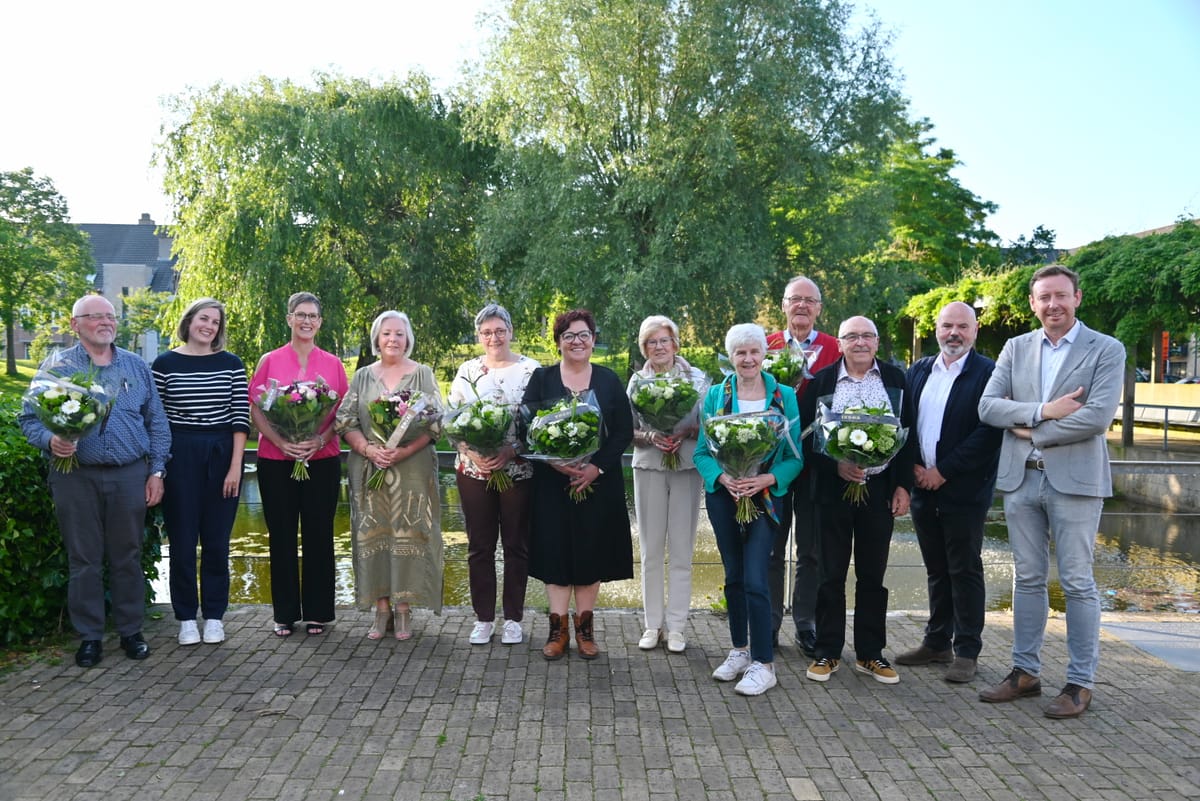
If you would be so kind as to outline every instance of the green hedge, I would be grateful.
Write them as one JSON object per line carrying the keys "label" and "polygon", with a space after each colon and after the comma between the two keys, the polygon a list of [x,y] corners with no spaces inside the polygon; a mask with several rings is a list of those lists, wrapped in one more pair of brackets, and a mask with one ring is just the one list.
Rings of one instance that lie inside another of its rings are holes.
{"label": "green hedge", "polygon": [[[47,464],[41,453],[26,442],[16,421],[20,398],[6,393],[0,397],[0,647],[22,644],[69,629],[66,608],[68,565],[47,483]],[[150,581],[157,576],[157,563],[161,554],[161,516],[156,508],[148,513],[143,561],[146,576],[146,599],[149,604],[153,598]]]}

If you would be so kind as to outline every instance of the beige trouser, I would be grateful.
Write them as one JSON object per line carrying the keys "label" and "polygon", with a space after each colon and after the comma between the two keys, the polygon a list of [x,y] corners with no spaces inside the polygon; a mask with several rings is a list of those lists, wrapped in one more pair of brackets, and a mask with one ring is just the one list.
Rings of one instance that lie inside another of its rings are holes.
{"label": "beige trouser", "polygon": [[[691,600],[692,566],[702,484],[698,473],[695,469],[674,471],[634,469],[635,508],[641,552],[642,576],[642,590],[646,628],[683,633],[686,626]],[[666,575],[666,606],[664,618],[664,571]],[[665,562],[668,551],[671,557],[669,567]]]}

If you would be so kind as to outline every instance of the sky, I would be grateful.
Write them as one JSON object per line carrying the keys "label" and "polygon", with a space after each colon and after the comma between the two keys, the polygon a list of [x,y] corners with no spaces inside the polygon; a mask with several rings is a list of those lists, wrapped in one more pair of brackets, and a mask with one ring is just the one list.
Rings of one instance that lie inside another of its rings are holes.
{"label": "sky", "polygon": [[[1042,225],[1056,232],[1058,247],[1076,247],[1109,235],[1131,233],[1170,224],[1182,215],[1200,218],[1200,0],[1007,0],[995,4],[960,0],[863,0],[854,7],[872,9],[892,37],[891,52],[913,115],[930,119],[938,146],[952,149],[963,164],[952,173],[966,189],[999,206],[988,225],[1006,244]],[[0,11],[4,45],[0,52],[0,172],[28,167],[52,180],[77,223],[134,223],[144,212],[160,223],[172,222],[172,210],[151,161],[167,116],[162,100],[219,83],[241,86],[261,75],[304,82],[320,71],[379,81],[422,69],[442,88],[458,82],[462,64],[478,56],[488,36],[478,20],[500,0],[342,0],[331,2],[260,0],[210,0],[206,3],[62,0],[8,3]]]}

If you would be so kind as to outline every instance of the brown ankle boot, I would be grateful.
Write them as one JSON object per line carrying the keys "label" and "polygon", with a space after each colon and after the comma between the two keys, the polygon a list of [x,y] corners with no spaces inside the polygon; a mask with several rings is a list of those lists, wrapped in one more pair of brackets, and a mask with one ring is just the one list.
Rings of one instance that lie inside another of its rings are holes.
{"label": "brown ankle boot", "polygon": [[574,620],[577,650],[582,659],[596,659],[600,653],[599,649],[594,640],[593,631],[593,611],[586,611],[575,615]]}
{"label": "brown ankle boot", "polygon": [[549,635],[542,651],[544,658],[549,661],[559,660],[566,654],[569,644],[569,633],[566,618],[557,614],[549,614]]}

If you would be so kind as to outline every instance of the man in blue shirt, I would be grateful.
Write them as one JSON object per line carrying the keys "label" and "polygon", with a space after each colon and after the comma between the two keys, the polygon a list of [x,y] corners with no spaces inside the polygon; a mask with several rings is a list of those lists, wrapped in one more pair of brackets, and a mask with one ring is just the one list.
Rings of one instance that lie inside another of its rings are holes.
{"label": "man in blue shirt", "polygon": [[79,373],[89,373],[115,397],[106,420],[77,442],[53,433],[37,418],[28,401],[18,419],[27,441],[54,457],[76,457],[79,465],[67,473],[51,467],[49,483],[69,561],[68,612],[82,642],[75,659],[79,667],[92,667],[101,661],[105,617],[103,566],[108,559],[113,616],[122,647],[130,659],[145,659],[150,650],[141,632],[144,614],[144,577],[141,561],[146,509],[159,503],[163,495],[163,478],[170,447],[170,430],[148,365],[138,355],[114,346],[117,321],[113,305],[101,295],[87,295],[74,304],[70,324],[80,343],[49,358],[40,369],[66,379]]}

